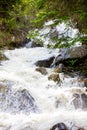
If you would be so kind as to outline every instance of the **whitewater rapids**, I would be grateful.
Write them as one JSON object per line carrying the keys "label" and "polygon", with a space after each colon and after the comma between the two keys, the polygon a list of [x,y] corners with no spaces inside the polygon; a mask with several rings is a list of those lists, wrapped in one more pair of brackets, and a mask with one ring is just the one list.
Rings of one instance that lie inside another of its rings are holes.
{"label": "whitewater rapids", "polygon": [[[77,81],[78,76],[72,77],[66,77],[65,79],[63,73],[60,73],[60,77],[62,81],[61,85],[55,83],[54,81],[48,80],[48,75],[54,70],[51,68],[47,68],[47,70],[48,74],[46,75],[45,76],[35,70],[36,68],[35,63],[36,61],[46,59],[52,56],[54,56],[58,55],[59,51],[58,49],[53,50],[51,49],[47,49],[43,47],[29,48],[24,47],[24,48],[17,49],[13,50],[8,50],[3,53],[6,55],[9,60],[5,61],[2,61],[0,67],[0,84],[4,84],[9,86],[12,87],[13,91],[27,90],[35,100],[35,105],[37,106],[37,110],[33,112],[34,111],[27,112],[27,107],[23,108],[26,110],[22,111],[18,111],[17,113],[11,110],[12,109],[8,106],[8,102],[3,105],[3,106],[4,107],[0,106],[0,130],[50,130],[50,129],[54,124],[59,122],[63,122],[68,126],[69,130],[70,130],[73,124],[74,124],[80,127],[84,127],[87,130],[87,111],[83,109],[75,109],[75,108],[72,103],[72,95],[73,93],[78,91],[79,90],[84,93],[85,89],[84,85],[78,82]],[[58,107],[57,101],[60,99],[61,103]],[[19,102],[16,102],[17,106],[18,105],[17,103]],[[7,98],[10,98],[10,94],[9,97]]]}

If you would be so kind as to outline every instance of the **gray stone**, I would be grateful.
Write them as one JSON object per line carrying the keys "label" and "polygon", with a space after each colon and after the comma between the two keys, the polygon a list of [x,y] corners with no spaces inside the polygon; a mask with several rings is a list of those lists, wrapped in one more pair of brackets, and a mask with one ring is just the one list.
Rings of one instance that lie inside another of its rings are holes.
{"label": "gray stone", "polygon": [[43,67],[50,67],[53,62],[54,58],[54,56],[51,57],[47,59],[41,60],[40,60],[35,63],[36,66]]}
{"label": "gray stone", "polygon": [[87,45],[80,45],[82,46],[72,47],[73,48],[60,49],[60,54],[58,54],[58,55],[55,59],[55,63],[57,63],[61,61],[63,61],[69,59],[82,58],[86,56],[87,56]]}
{"label": "gray stone", "polygon": [[63,123],[57,123],[57,124],[53,126],[50,130],[67,130],[67,128],[65,124]]}

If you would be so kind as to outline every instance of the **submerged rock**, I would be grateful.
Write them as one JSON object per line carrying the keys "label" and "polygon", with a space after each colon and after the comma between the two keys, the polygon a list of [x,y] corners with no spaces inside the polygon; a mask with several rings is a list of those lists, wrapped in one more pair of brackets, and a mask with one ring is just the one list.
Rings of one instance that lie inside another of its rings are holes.
{"label": "submerged rock", "polygon": [[28,90],[25,89],[21,90],[16,90],[10,86],[10,87],[3,84],[0,84],[0,110],[3,111],[9,111],[13,113],[23,112],[26,113],[30,113],[32,110],[32,112],[36,112],[37,111],[37,107],[34,99],[31,95]]}
{"label": "submerged rock", "polygon": [[46,75],[47,73],[47,72],[46,68],[42,67],[38,67],[37,69],[36,67],[36,71],[40,72],[41,74]]}
{"label": "submerged rock", "polygon": [[70,129],[73,130],[85,130],[85,129],[80,127],[74,126]]}
{"label": "submerged rock", "polygon": [[65,124],[63,123],[57,123],[57,124],[53,126],[50,130],[67,130],[67,128]]}
{"label": "submerged rock", "polygon": [[53,56],[47,59],[41,60],[40,60],[35,63],[36,66],[43,67],[50,67],[53,62],[53,61],[55,57]]}
{"label": "submerged rock", "polygon": [[87,95],[84,93],[81,94],[79,93],[80,94],[77,93],[73,94],[74,99],[73,102],[73,103],[76,109],[78,108],[87,109]]}

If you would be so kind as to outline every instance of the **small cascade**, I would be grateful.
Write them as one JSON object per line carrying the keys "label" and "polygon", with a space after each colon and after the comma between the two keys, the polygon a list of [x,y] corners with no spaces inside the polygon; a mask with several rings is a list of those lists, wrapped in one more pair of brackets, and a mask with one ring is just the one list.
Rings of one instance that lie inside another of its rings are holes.
{"label": "small cascade", "polygon": [[33,111],[33,112],[37,111],[37,106],[35,105],[35,101],[33,97],[30,95],[29,91],[28,91],[25,89],[19,90],[15,90],[12,85],[10,87],[9,85],[4,83],[0,83],[0,111],[4,111],[8,112],[10,111],[12,113],[21,113],[19,112],[29,113]]}
{"label": "small cascade", "polygon": [[[61,69],[63,69],[63,65],[61,63],[57,66],[58,68],[55,67],[56,61],[60,61],[61,58],[65,60],[68,56],[66,53],[66,49],[50,49],[45,47],[31,47],[32,42],[31,42],[22,48],[12,50],[8,50],[4,51],[4,53],[8,59],[7,61],[2,61],[0,67],[0,130],[56,130],[60,130],[59,127],[60,127],[66,130],[87,130],[87,89],[84,84],[83,82],[79,82],[79,77],[78,73],[74,72],[63,73],[65,72]],[[44,61],[45,66],[39,66],[41,65],[36,66],[36,63],[41,62],[39,61],[43,62]],[[46,34],[51,31],[48,27],[47,31],[45,27],[45,32],[41,32]],[[52,59],[52,63],[47,66],[50,58],[55,58],[53,59],[55,60]],[[74,34],[69,31],[69,35],[72,34],[71,36],[74,37]],[[58,32],[60,28],[57,27]],[[75,31],[75,34],[77,34],[77,31]],[[61,31],[62,33],[62,29],[61,27]],[[70,30],[72,30],[71,27]]]}

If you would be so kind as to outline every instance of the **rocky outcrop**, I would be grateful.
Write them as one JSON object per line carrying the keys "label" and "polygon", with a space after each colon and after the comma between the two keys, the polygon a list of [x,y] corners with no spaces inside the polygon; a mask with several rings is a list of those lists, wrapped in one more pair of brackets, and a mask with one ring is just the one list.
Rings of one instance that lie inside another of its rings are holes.
{"label": "rocky outcrop", "polygon": [[67,130],[67,128],[65,124],[63,123],[58,123],[54,125],[50,130]]}
{"label": "rocky outcrop", "polygon": [[35,63],[36,66],[43,67],[50,67],[53,62],[53,61],[55,57],[53,56],[47,59],[41,60],[40,60]]}

